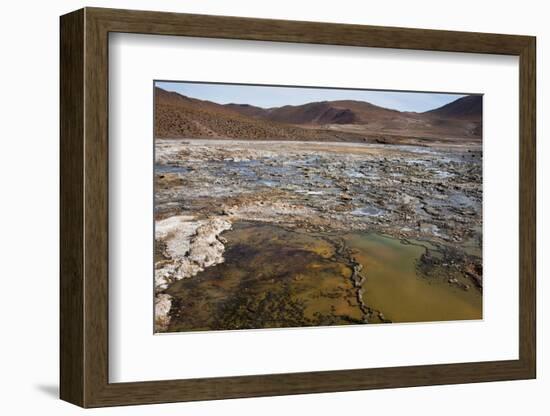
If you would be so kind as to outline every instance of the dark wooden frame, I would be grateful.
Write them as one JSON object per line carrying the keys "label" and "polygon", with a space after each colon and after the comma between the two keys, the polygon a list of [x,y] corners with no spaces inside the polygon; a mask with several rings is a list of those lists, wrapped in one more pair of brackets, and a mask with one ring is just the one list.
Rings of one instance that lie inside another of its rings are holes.
{"label": "dark wooden frame", "polygon": [[[535,37],[336,24],[92,8],[85,8],[63,16],[60,21],[61,37],[60,49],[61,81],[60,101],[61,113],[61,159],[60,326],[60,395],[63,400],[85,407],[91,407],[262,396],[344,391],[536,378],[535,232],[536,228],[535,125],[536,88],[535,83],[536,42]],[[519,360],[281,374],[126,383],[109,383],[108,376],[108,36],[109,32],[117,32],[357,46],[512,55],[519,56],[520,74],[520,143],[520,177],[519,330]]]}

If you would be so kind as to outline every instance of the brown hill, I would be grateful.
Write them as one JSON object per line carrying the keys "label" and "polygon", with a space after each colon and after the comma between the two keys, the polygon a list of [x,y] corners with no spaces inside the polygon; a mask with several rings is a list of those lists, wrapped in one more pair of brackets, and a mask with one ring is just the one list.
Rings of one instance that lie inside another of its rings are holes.
{"label": "brown hill", "polygon": [[232,107],[187,97],[174,92],[169,92],[159,88],[155,88],[155,136],[166,138],[219,138],[252,139],[312,140],[362,140],[359,136],[353,133],[327,130],[314,130],[292,125],[268,121],[251,117],[236,111]]}
{"label": "brown hill", "polygon": [[249,117],[256,118],[266,118],[265,116],[269,111],[269,110],[259,107],[248,104],[239,104],[232,103],[222,106],[242,115]]}
{"label": "brown hill", "polygon": [[482,95],[470,95],[458,99],[446,105],[424,113],[426,115],[432,116],[443,119],[449,119],[468,120],[481,122],[482,110]]}
{"label": "brown hill", "polygon": [[372,120],[390,119],[404,117],[406,113],[379,107],[369,103],[365,102],[350,100],[342,100],[338,101],[330,101],[314,102],[296,106],[290,105],[266,109],[249,105],[233,104],[229,104],[224,107],[228,107],[241,114],[256,118],[283,123],[292,124],[326,125],[329,124],[365,124]]}
{"label": "brown hill", "polygon": [[481,138],[482,132],[482,95],[470,95],[458,99],[448,104],[430,111],[423,113],[424,115],[432,118],[432,123],[444,128],[456,130],[461,128],[466,135]]}
{"label": "brown hill", "polygon": [[267,119],[274,121],[285,123],[322,125],[331,124],[354,124],[357,120],[356,114],[351,109],[339,107],[330,102],[315,102],[297,106],[285,106],[268,110],[263,116]]}
{"label": "brown hill", "polygon": [[187,97],[177,93],[155,88],[155,131],[157,137],[268,139],[307,140],[328,140],[402,142],[408,139],[423,141],[462,139],[480,140],[481,134],[481,96],[468,96],[436,109],[424,113],[402,112],[381,107],[366,102],[349,100],[314,102],[295,106],[290,105],[266,109],[246,104],[219,104]]}

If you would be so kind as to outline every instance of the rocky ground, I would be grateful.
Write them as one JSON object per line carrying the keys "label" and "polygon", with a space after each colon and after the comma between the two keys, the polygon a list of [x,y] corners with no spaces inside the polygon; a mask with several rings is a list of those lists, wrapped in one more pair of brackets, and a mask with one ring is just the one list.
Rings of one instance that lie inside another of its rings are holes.
{"label": "rocky ground", "polygon": [[[482,290],[481,250],[482,209],[482,157],[480,144],[430,146],[426,147],[373,144],[217,140],[179,140],[157,139],[155,149],[155,203],[156,245],[155,261],[156,321],[157,331],[168,331],[171,317],[181,313],[169,288],[180,280],[190,278],[224,261],[224,233],[240,222],[254,222],[272,224],[307,233],[328,233],[357,231],[374,232],[394,237],[411,244],[429,240],[431,249],[426,248],[417,265],[418,275],[426,278],[444,276],[449,285],[465,290]],[[363,280],[362,267],[349,254],[347,263],[350,269],[351,284],[360,292]],[[366,316],[376,316],[378,321],[387,321],[381,311],[372,311],[359,295],[357,303]]]}

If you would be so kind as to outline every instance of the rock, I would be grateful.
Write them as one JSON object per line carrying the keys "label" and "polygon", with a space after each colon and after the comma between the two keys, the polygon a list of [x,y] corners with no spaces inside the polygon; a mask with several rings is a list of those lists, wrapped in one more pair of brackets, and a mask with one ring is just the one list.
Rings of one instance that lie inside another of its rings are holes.
{"label": "rock", "polygon": [[342,194],[340,197],[341,200],[347,201],[351,201],[353,199],[350,195],[346,194]]}
{"label": "rock", "polygon": [[172,302],[172,297],[167,294],[158,294],[155,298],[155,332],[164,332],[167,328],[169,324],[170,320],[169,312],[171,308]]}
{"label": "rock", "polygon": [[228,221],[220,218],[216,218],[197,228],[195,235],[191,238],[188,259],[203,268],[208,267],[223,262],[223,258],[224,246],[217,238],[222,232],[231,228],[231,223]]}
{"label": "rock", "polygon": [[223,242],[218,238],[222,232],[231,228],[231,223],[224,219],[217,217],[209,220],[195,221],[193,216],[175,216],[157,222],[155,232],[157,240],[162,240],[166,246],[165,254],[171,261],[156,264],[155,275],[155,291],[159,292],[166,289],[169,285],[175,281],[194,276],[205,268],[223,262],[223,253],[225,249]]}
{"label": "rock", "polygon": [[166,245],[166,255],[171,258],[183,257],[189,249],[189,244],[191,236],[195,233],[201,222],[195,220],[194,216],[173,216],[160,221],[156,221],[155,226],[155,239],[165,241]]}
{"label": "rock", "polygon": [[438,230],[438,228],[436,225],[427,223],[420,223],[419,228],[421,233],[426,234],[431,234],[429,235],[437,234]]}

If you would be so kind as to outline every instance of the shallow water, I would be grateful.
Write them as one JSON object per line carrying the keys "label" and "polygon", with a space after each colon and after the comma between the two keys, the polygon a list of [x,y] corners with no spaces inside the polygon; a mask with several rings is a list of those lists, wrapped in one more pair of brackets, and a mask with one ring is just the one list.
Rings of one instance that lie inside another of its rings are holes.
{"label": "shallow water", "polygon": [[405,244],[397,239],[376,234],[355,233],[345,236],[346,241],[352,249],[356,250],[356,258],[364,266],[367,279],[363,286],[365,290],[364,299],[368,305],[383,312],[385,316],[393,322],[411,322],[477,319],[482,319],[482,297],[480,291],[474,288],[467,290],[449,285],[445,275],[438,278],[426,278],[418,276],[416,268],[417,261],[425,251],[425,243],[411,244]]}
{"label": "shallow water", "polygon": [[[426,249],[437,248],[428,242],[410,242],[406,244],[397,239],[366,232],[341,233],[309,233],[287,229],[273,224],[249,223],[236,223],[233,229],[222,234],[227,241],[224,263],[207,269],[194,277],[176,282],[166,292],[175,297],[169,331],[289,327],[360,324],[367,320],[358,298],[357,288],[354,284],[348,254],[363,266],[363,301],[374,312],[393,322],[411,322],[474,319],[481,319],[481,294],[475,287],[467,291],[448,284],[445,276],[434,278],[418,277],[416,269],[417,261]],[[368,322],[380,322],[369,318]]]}
{"label": "shallow water", "polygon": [[368,206],[366,207],[358,208],[352,211],[352,215],[361,216],[380,216],[384,214],[385,212],[386,211],[372,206]]}
{"label": "shallow water", "polygon": [[228,329],[315,326],[352,323],[361,323],[362,314],[354,298],[354,291],[350,278],[351,272],[346,265],[331,259],[334,254],[334,247],[326,240],[270,225],[239,224],[223,235],[228,240],[224,263],[207,269],[193,278],[177,281],[167,292],[178,299],[179,316],[172,316],[170,331],[213,329]]}
{"label": "shallow water", "polygon": [[[287,217],[275,219],[289,223],[295,220],[315,222],[324,229],[341,229],[343,225],[353,229],[369,229],[392,233],[400,231],[411,237],[438,238],[450,244],[478,236],[473,234],[474,227],[481,224],[481,148],[444,147],[398,146],[339,143],[213,141],[187,140],[183,142],[159,140],[157,152],[158,160],[156,170],[157,211],[163,215],[183,213],[193,215],[218,215],[219,207],[231,207],[230,211],[241,220],[258,220],[271,221],[272,207],[279,212],[278,205],[285,204],[320,216],[298,219],[294,210],[281,214]],[[265,208],[251,209],[252,205]]]}
{"label": "shallow water", "polygon": [[167,173],[173,173],[184,174],[189,172],[188,168],[184,166],[175,165],[161,164],[156,164],[155,167],[155,172],[160,174]]}

